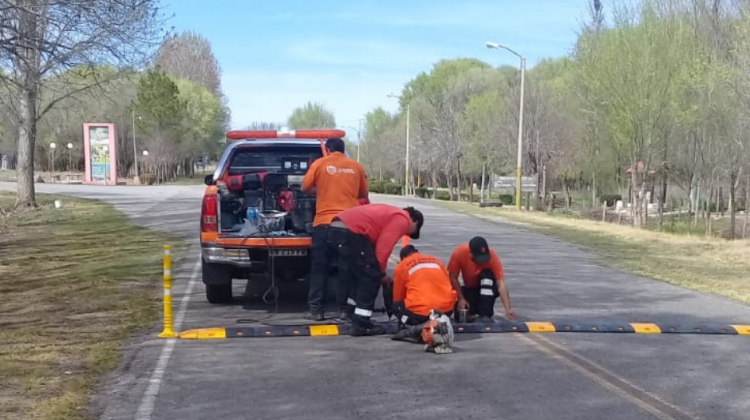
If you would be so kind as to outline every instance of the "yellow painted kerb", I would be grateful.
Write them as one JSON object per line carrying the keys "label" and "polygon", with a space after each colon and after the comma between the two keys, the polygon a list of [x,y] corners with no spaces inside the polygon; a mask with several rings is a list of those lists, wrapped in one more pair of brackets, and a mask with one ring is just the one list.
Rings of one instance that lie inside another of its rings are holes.
{"label": "yellow painted kerb", "polygon": [[204,329],[200,329],[188,330],[178,334],[181,339],[225,339],[226,337],[226,328],[206,328]]}
{"label": "yellow painted kerb", "polygon": [[657,324],[649,323],[629,323],[634,328],[635,332],[639,334],[659,334],[662,332],[660,328]]}
{"label": "yellow painted kerb", "polygon": [[750,325],[731,325],[731,327],[735,329],[739,335],[750,335]]}
{"label": "yellow painted kerb", "polygon": [[339,336],[339,329],[337,325],[310,325],[309,328],[311,336]]}
{"label": "yellow painted kerb", "polygon": [[552,323],[546,322],[526,322],[529,332],[536,333],[547,333],[556,332],[556,328]]}

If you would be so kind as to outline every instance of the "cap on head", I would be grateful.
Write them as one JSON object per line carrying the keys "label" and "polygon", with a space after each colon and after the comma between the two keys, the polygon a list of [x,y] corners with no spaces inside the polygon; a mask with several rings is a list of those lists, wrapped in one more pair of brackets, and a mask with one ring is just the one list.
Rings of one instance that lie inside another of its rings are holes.
{"label": "cap on head", "polygon": [[479,236],[474,236],[469,242],[469,247],[471,255],[473,260],[480,264],[487,263],[490,259],[490,251],[487,242],[484,238]]}
{"label": "cap on head", "polygon": [[411,220],[417,223],[417,229],[415,233],[409,235],[411,239],[419,239],[420,235],[421,228],[424,222],[423,214],[419,211],[412,207],[408,207],[403,209],[408,212],[410,216]]}
{"label": "cap on head", "polygon": [[327,149],[331,152],[339,152],[344,153],[345,151],[345,144],[343,140],[339,138],[328,138],[325,144]]}
{"label": "cap on head", "polygon": [[414,253],[418,252],[418,250],[412,245],[408,245],[404,247],[403,247],[400,252],[400,259],[402,260]]}

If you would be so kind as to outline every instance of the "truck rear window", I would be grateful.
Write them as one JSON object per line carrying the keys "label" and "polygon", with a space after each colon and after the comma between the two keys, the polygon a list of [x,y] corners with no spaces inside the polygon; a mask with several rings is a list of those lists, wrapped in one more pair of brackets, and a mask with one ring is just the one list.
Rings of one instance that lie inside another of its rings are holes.
{"label": "truck rear window", "polygon": [[254,172],[277,171],[281,169],[281,161],[285,158],[302,158],[308,160],[308,165],[323,155],[319,144],[307,146],[294,145],[286,146],[269,146],[245,147],[236,149],[231,158],[229,168],[229,174],[233,175]]}

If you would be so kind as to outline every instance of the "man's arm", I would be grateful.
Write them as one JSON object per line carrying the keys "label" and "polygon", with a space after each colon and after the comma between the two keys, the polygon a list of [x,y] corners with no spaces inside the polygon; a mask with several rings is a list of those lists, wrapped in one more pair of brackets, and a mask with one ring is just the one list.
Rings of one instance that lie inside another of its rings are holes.
{"label": "man's arm", "polygon": [[317,171],[319,159],[313,162],[304,177],[302,185],[301,190],[304,194],[311,195],[314,193],[314,188],[316,185]]}
{"label": "man's arm", "polygon": [[458,281],[458,275],[460,271],[460,266],[457,255],[457,251],[454,251],[450,258],[447,270],[448,272],[452,287],[456,291],[458,304],[458,309],[467,309],[469,305],[464,296],[462,290]]}
{"label": "man's arm", "polygon": [[495,281],[505,310],[506,315],[509,319],[513,320],[517,319],[517,314],[512,308],[510,300],[509,293],[507,289],[506,281],[504,279],[500,279]]}
{"label": "man's arm", "polygon": [[406,277],[408,274],[403,263],[399,263],[399,264],[394,271],[393,292],[393,301],[395,302],[404,301],[406,296]]}
{"label": "man's arm", "polygon": [[358,199],[368,198],[369,192],[369,186],[366,174],[364,168],[359,164],[360,182],[360,187],[359,192]]}
{"label": "man's arm", "polygon": [[409,220],[402,217],[396,216],[386,225],[381,232],[376,242],[375,249],[376,256],[380,264],[382,273],[386,273],[388,259],[391,254],[396,243],[401,236],[407,234],[410,224]]}

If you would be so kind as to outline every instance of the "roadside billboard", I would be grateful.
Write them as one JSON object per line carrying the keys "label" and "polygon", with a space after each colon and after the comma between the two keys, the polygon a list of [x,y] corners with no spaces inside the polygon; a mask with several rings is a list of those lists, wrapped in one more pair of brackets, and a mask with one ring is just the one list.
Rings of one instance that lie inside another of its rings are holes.
{"label": "roadside billboard", "polygon": [[117,181],[117,163],[116,136],[115,125],[112,123],[85,123],[83,126],[84,142],[85,164],[85,174],[84,183],[111,185],[116,185]]}

